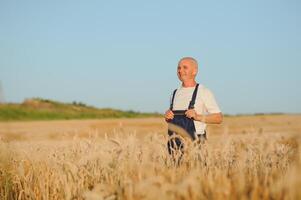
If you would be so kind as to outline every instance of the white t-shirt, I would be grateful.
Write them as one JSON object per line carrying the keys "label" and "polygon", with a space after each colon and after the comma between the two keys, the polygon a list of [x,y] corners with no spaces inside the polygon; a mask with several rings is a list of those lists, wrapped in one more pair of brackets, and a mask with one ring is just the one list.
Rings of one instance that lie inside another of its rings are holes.
{"label": "white t-shirt", "polygon": [[[199,85],[196,99],[195,103],[194,108],[197,114],[205,114],[220,113],[221,111],[218,105],[212,92],[208,89],[202,85]],[[173,106],[173,110],[187,110],[189,106],[190,100],[191,102],[193,92],[194,92],[195,87],[184,87],[180,86],[177,90],[174,99]],[[206,129],[206,124],[202,122],[198,121],[194,121],[196,132],[196,134],[204,134]],[[172,99],[172,94],[171,96],[170,103]]]}

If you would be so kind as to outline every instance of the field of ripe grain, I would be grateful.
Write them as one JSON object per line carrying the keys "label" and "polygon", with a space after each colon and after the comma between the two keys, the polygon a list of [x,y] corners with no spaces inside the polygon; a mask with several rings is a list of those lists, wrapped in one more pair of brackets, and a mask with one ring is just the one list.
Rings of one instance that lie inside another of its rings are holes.
{"label": "field of ripe grain", "polygon": [[300,150],[301,136],[301,115],[295,115],[250,116],[230,117],[225,118],[223,125],[209,126],[208,141],[201,146],[188,142],[181,165],[176,165],[167,153],[166,146],[167,138],[165,134],[167,127],[163,119],[158,118],[146,119],[120,119],[23,122],[12,122],[0,123],[0,199],[123,199],[127,200],[146,199],[275,199],[301,199],[301,193],[299,189],[301,182],[301,154]]}

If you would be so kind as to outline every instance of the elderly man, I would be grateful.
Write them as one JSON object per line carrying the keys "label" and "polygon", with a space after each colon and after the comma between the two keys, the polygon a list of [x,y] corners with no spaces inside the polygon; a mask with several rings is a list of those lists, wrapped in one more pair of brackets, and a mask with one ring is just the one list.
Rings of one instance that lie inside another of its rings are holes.
{"label": "elderly man", "polygon": [[[195,79],[198,71],[198,63],[194,58],[190,57],[184,57],[179,61],[177,69],[177,74],[179,79],[182,83],[180,87],[173,92],[170,104],[170,108],[165,112],[165,120],[169,123],[176,125],[182,128],[187,131],[187,132],[193,140],[197,139],[203,142],[206,140],[206,124],[218,124],[222,122],[223,117],[219,107],[216,101],[212,92],[208,89],[202,85],[198,84]],[[169,129],[169,135],[171,136],[175,133]],[[179,141],[177,141],[177,146],[181,145]],[[170,151],[171,145],[170,143],[168,146]]]}

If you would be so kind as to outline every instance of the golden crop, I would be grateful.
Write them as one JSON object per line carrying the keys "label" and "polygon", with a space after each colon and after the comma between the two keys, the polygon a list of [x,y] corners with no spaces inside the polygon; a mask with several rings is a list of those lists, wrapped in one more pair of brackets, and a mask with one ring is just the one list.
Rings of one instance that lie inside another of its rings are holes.
{"label": "golden crop", "polygon": [[0,199],[104,199],[108,200],[121,199],[128,200],[151,199],[159,200],[164,199],[185,199],[189,200],[200,199],[301,199],[301,193],[299,188],[301,184],[301,170],[300,135],[293,133],[271,133],[267,132],[212,135],[205,145],[199,146],[191,143],[187,144],[183,159],[180,165],[176,165],[168,154],[166,148],[167,136],[153,132],[146,133],[144,137],[137,136],[135,132],[117,131],[103,137],[92,134],[85,138],[75,136],[68,140],[53,140],[49,139],[28,141],[19,141],[9,142],[0,140]]}

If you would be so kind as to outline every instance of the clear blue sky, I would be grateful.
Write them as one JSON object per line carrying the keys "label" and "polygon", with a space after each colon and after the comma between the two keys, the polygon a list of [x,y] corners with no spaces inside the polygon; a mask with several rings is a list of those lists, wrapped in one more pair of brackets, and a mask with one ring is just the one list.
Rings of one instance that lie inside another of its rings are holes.
{"label": "clear blue sky", "polygon": [[0,0],[0,78],[6,102],[22,102],[24,98],[37,97],[47,98],[66,102],[79,101],[99,107],[109,107],[127,110],[164,112],[168,108],[170,93],[180,85],[176,75],[177,61],[184,56],[194,56],[199,62],[198,81],[213,91],[223,112],[229,114],[267,112],[280,112],[301,113],[301,107],[301,32],[301,4],[299,0],[202,1],[81,1],[30,1]]}

